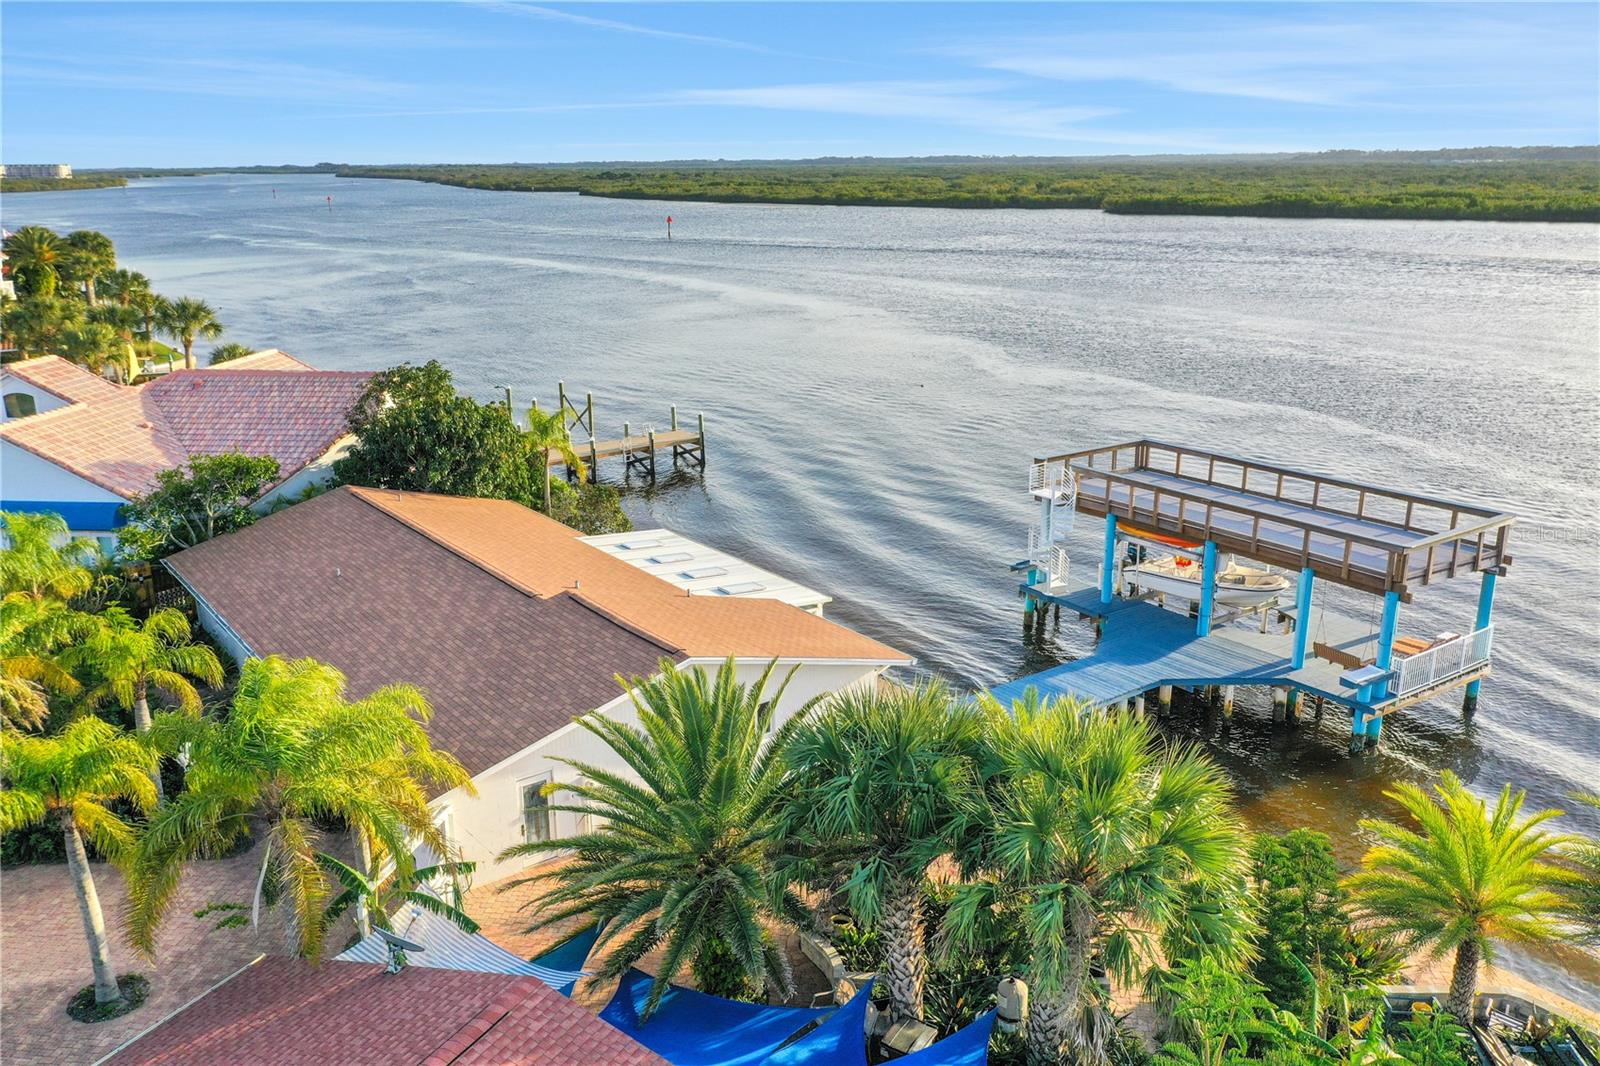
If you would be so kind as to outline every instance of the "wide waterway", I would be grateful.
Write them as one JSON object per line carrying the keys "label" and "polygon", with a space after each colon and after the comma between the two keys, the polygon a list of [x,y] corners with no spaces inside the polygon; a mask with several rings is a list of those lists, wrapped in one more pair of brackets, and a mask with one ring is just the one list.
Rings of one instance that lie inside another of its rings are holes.
{"label": "wide waterway", "polygon": [[[1274,727],[1262,693],[1245,693],[1230,726],[1200,711],[1179,711],[1166,728],[1199,740],[1234,773],[1248,817],[1262,827],[1315,826],[1333,834],[1347,862],[1364,847],[1357,819],[1391,813],[1383,788],[1451,768],[1488,796],[1508,780],[1528,789],[1531,804],[1569,806],[1569,791],[1600,784],[1600,226],[1582,225],[1116,216],[1092,211],[985,211],[664,203],[477,191],[414,183],[311,176],[223,176],[133,183],[130,188],[8,197],[4,224],[101,229],[163,293],[207,298],[239,342],[283,348],[323,368],[367,368],[439,358],[474,395],[554,401],[557,379],[596,396],[601,434],[666,423],[668,402],[708,415],[707,475],[633,497],[629,509],[832,593],[830,616],[915,653],[922,668],[979,688],[1090,650],[1086,627],[1068,622],[1041,647],[1025,647],[1010,563],[1021,557],[1032,510],[1024,488],[1029,457],[1144,435],[1506,508],[1522,516],[1496,606],[1495,669],[1475,718],[1463,720],[1457,693],[1392,717],[1379,752],[1350,759],[1345,716]],[[1506,954],[1509,965],[1574,999],[1600,1009],[1600,960],[1565,951]],[[1402,614],[1401,632],[1429,634],[1471,625],[1476,580],[1423,588]],[[1099,536],[1082,522],[1072,552],[1081,573],[1094,572]],[[1376,617],[1372,601],[1349,598],[1348,610]],[[1600,833],[1590,811],[1568,824]]]}

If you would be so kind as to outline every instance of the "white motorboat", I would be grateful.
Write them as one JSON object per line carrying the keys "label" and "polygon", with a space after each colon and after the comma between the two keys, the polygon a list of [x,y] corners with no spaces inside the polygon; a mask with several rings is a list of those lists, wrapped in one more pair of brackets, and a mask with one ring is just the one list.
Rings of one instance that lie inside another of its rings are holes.
{"label": "white motorboat", "polygon": [[[1286,593],[1291,588],[1288,578],[1265,569],[1241,564],[1231,557],[1216,575],[1214,598],[1220,604],[1237,607],[1256,607]],[[1174,555],[1148,559],[1139,564],[1125,567],[1123,573],[1125,578],[1140,588],[1196,601],[1201,598],[1201,563],[1186,557]]]}

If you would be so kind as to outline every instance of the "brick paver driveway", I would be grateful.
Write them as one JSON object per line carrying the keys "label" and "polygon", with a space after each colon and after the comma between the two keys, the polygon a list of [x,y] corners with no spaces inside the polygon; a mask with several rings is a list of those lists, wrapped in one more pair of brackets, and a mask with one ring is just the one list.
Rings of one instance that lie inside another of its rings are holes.
{"label": "brick paver driveway", "polygon": [[214,930],[213,919],[195,919],[192,912],[212,901],[247,901],[253,889],[259,853],[254,851],[228,859],[193,863],[187,871],[161,934],[155,962],[139,957],[122,939],[122,920],[126,899],[121,873],[105,864],[95,864],[94,879],[113,941],[113,961],[118,973],[138,971],[150,978],[151,992],[146,1004],[120,1019],[88,1025],[68,1019],[64,1007],[71,995],[93,979],[74,893],[64,865],[17,867],[0,872],[0,1061],[9,1066],[86,1066],[175,1011],[265,951],[282,951],[283,926],[269,919],[260,930]]}

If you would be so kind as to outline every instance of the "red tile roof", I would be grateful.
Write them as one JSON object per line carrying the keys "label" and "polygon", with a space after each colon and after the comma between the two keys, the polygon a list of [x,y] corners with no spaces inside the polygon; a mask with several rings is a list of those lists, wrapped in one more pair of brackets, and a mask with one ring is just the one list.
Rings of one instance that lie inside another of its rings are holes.
{"label": "red tile roof", "polygon": [[353,1066],[665,1066],[664,1060],[534,978],[412,967],[391,976],[376,964],[325,962],[319,968],[291,958],[269,958],[256,963],[128,1045],[107,1061],[112,1066],[301,1066],[315,1062]]}
{"label": "red tile roof", "polygon": [[693,596],[579,539],[575,531],[513,502],[343,487],[260,520],[250,527],[176,554],[166,564],[258,654],[313,656],[343,669],[357,695],[396,681],[422,686],[435,708],[430,730],[435,743],[461,760],[471,774],[480,773],[620,694],[613,677],[653,674],[661,657],[909,662],[908,655],[778,600]]}
{"label": "red tile roof", "polygon": [[54,356],[7,364],[5,370],[71,401],[67,406],[0,424],[0,437],[123,497],[130,497],[150,489],[158,472],[186,463],[190,456],[236,450],[254,455],[271,455],[280,462],[280,479],[287,479],[326,451],[347,432],[346,417],[371,375],[365,372],[319,371],[289,367],[283,360],[302,365],[282,353],[268,352],[257,366],[178,371],[140,386],[120,386]]}
{"label": "red tile roof", "polygon": [[278,349],[264,349],[243,357],[206,367],[213,370],[313,370],[312,366]]}

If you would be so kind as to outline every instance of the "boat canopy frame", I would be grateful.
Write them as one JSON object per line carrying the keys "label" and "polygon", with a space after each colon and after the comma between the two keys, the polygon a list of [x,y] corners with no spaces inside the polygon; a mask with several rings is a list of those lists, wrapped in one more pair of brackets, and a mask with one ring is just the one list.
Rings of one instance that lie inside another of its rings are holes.
{"label": "boat canopy frame", "polygon": [[1243,458],[1142,438],[1097,448],[1034,459],[1036,474],[1048,480],[1075,478],[1077,511],[1096,516],[1113,516],[1139,527],[1200,542],[1213,541],[1218,550],[1280,567],[1313,571],[1318,577],[1376,594],[1395,592],[1409,603],[1413,586],[1473,573],[1503,575],[1512,561],[1508,548],[1515,516],[1475,504],[1443,499]]}

